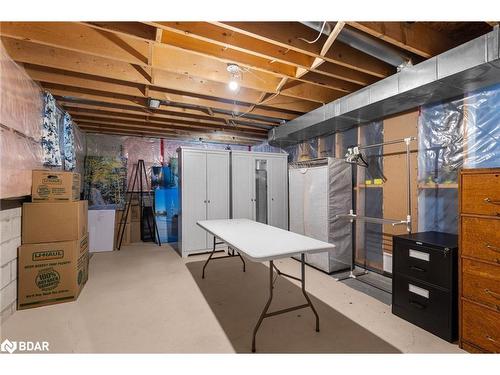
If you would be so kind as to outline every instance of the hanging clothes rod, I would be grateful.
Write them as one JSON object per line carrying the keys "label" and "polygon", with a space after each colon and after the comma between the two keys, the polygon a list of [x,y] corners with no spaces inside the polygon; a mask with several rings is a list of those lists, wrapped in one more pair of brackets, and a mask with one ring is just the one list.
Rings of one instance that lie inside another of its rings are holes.
{"label": "hanging clothes rod", "polygon": [[404,138],[388,141],[375,144],[365,145],[357,145],[358,149],[366,149],[388,145],[402,143],[410,142],[416,140],[416,137],[407,137],[409,138]]}
{"label": "hanging clothes rod", "polygon": [[371,223],[384,224],[391,224],[392,226],[401,225],[407,225],[408,221],[407,220],[403,220],[383,218],[378,218],[358,215],[356,214],[351,210],[350,214],[346,214],[336,215],[336,218],[348,219],[352,222],[353,220],[371,222]]}

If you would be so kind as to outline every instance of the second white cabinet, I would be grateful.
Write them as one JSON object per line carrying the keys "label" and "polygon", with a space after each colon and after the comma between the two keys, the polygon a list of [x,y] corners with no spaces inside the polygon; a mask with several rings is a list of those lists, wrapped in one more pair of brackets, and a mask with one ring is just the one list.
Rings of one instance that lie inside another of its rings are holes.
{"label": "second white cabinet", "polygon": [[229,151],[221,150],[207,150],[183,147],[178,150],[179,156],[180,194],[180,202],[181,208],[179,218],[179,249],[183,257],[193,253],[203,252],[213,248],[213,236],[209,235],[195,223],[200,220],[211,219],[226,219],[230,217],[230,170]]}
{"label": "second white cabinet", "polygon": [[246,218],[288,230],[288,189],[287,154],[251,152],[241,151],[231,151],[231,218]]}

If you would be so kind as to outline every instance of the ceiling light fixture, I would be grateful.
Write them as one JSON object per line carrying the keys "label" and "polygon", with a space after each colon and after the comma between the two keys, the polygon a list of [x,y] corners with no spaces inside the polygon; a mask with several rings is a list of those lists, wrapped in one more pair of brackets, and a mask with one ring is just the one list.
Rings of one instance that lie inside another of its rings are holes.
{"label": "ceiling light fixture", "polygon": [[228,85],[230,90],[233,91],[237,91],[239,86],[238,82],[236,80],[232,79],[229,83]]}
{"label": "ceiling light fixture", "polygon": [[227,71],[230,73],[231,77],[230,82],[229,80],[228,86],[231,91],[237,91],[239,88],[239,82],[238,82],[241,78],[241,71],[240,67],[236,64],[231,63],[227,65]]}
{"label": "ceiling light fixture", "polygon": [[157,99],[151,99],[150,97],[148,104],[150,108],[152,108],[156,109],[160,107],[161,101]]}

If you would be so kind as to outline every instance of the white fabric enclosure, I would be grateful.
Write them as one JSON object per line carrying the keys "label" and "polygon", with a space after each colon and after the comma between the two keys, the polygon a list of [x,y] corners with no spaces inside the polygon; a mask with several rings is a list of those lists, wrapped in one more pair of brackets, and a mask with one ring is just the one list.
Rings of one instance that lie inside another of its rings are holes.
{"label": "white fabric enclosure", "polygon": [[352,192],[351,166],[343,160],[331,158],[325,158],[302,162],[290,163],[289,168],[289,195],[290,217],[290,230],[316,239],[334,244],[336,248],[328,252],[306,255],[306,262],[311,265],[329,273],[349,268],[351,262],[352,250],[351,226],[349,222],[336,220],[335,215],[350,212],[352,201]]}

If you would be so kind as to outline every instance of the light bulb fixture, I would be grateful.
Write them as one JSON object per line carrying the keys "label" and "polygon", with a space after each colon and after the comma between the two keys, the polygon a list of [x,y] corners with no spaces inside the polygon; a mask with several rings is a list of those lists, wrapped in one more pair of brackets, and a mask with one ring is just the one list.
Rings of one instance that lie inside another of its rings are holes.
{"label": "light bulb fixture", "polygon": [[239,87],[239,86],[238,82],[234,79],[233,79],[229,82],[228,86],[231,91],[237,91]]}
{"label": "light bulb fixture", "polygon": [[154,99],[150,98],[148,104],[150,108],[152,108],[156,109],[160,107],[161,101],[157,99]]}
{"label": "light bulb fixture", "polygon": [[238,80],[241,79],[241,69],[237,64],[229,63],[231,64],[227,64],[227,71],[230,73],[231,77],[230,82],[229,80],[228,86],[231,91],[237,91],[239,88],[239,84]]}

